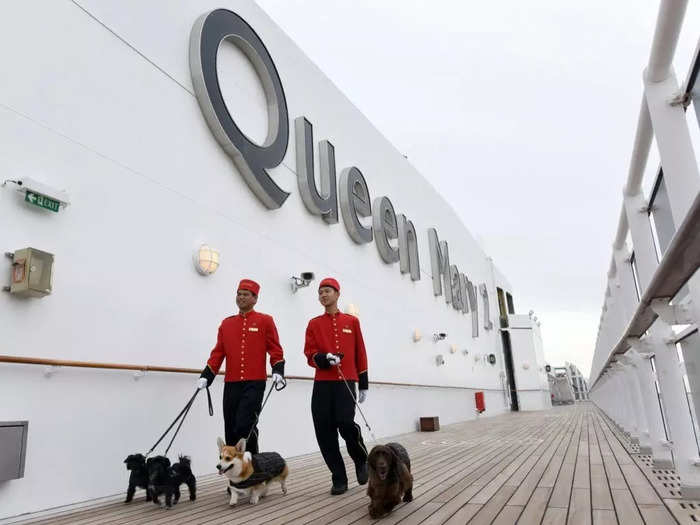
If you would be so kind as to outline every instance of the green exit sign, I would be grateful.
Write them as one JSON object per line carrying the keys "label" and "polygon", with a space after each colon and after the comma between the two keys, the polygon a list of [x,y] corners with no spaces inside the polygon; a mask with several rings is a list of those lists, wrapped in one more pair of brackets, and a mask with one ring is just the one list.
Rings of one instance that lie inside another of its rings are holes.
{"label": "green exit sign", "polygon": [[31,191],[26,191],[25,196],[25,201],[42,208],[47,209],[54,212],[58,212],[60,207],[60,202],[43,195],[35,193]]}

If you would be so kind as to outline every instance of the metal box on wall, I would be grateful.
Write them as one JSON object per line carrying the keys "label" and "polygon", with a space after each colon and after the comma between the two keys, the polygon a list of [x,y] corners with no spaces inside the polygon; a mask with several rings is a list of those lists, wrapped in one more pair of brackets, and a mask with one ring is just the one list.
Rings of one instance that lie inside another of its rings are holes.
{"label": "metal box on wall", "polygon": [[432,431],[440,431],[439,416],[434,416],[432,417],[420,417],[420,421],[419,423],[421,432]]}
{"label": "metal box on wall", "polygon": [[4,422],[0,421],[0,482],[9,480],[22,478],[24,474],[28,425],[28,421]]}
{"label": "metal box on wall", "polygon": [[12,266],[11,282],[9,291],[13,294],[25,297],[43,297],[51,293],[52,289],[52,269],[55,255],[32,248],[25,248],[14,252],[11,256],[13,261]]}

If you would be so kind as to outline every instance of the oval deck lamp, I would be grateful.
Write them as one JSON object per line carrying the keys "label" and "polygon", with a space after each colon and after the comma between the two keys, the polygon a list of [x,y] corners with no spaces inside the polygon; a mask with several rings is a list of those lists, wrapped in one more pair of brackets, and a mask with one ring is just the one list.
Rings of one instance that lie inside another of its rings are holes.
{"label": "oval deck lamp", "polygon": [[219,251],[212,248],[206,244],[201,244],[195,251],[193,257],[194,266],[198,273],[205,276],[213,274],[218,268],[220,264],[220,255]]}

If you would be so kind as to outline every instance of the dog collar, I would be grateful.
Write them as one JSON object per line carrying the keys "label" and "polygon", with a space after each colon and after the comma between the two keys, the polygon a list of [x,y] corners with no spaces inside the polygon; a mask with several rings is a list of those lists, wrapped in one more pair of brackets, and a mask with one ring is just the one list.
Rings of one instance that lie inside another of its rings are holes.
{"label": "dog collar", "polygon": [[228,471],[233,467],[233,464],[228,465],[225,469],[220,472],[223,474],[224,474]]}

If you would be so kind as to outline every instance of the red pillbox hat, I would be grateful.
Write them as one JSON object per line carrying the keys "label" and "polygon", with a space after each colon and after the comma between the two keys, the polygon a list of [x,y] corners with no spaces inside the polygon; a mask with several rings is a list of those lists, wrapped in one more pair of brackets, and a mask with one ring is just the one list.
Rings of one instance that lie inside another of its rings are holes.
{"label": "red pillbox hat", "polygon": [[260,289],[260,285],[254,281],[248,279],[244,279],[239,282],[238,290],[246,290],[252,293],[257,296]]}
{"label": "red pillbox hat", "polygon": [[337,291],[339,292],[340,288],[339,284],[337,280],[333,278],[325,278],[320,282],[319,287],[320,288],[324,286],[328,286],[333,288]]}

